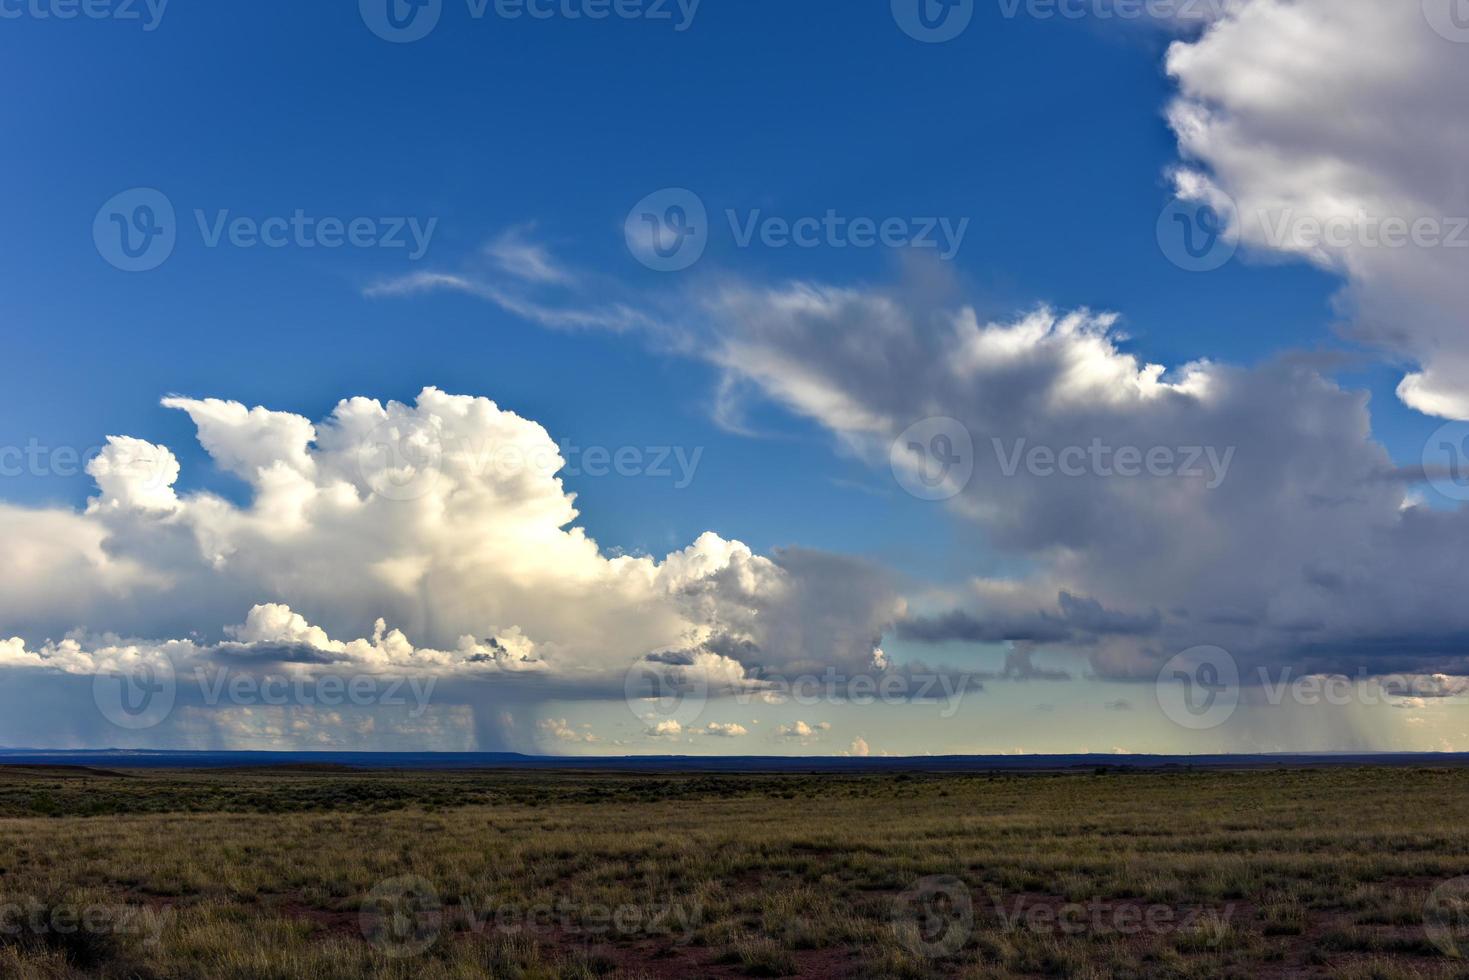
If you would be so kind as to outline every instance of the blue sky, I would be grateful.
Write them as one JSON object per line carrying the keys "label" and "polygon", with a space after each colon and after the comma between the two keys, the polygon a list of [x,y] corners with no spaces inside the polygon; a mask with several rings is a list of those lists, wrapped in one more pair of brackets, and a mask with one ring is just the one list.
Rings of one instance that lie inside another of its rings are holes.
{"label": "blue sky", "polygon": [[[912,498],[829,423],[767,391],[753,394],[740,432],[717,409],[723,368],[701,352],[639,330],[551,329],[457,289],[383,295],[372,288],[421,273],[469,274],[491,241],[528,244],[576,281],[521,284],[551,304],[582,309],[621,301],[672,322],[703,317],[694,297],[731,282],[929,290],[998,323],[1045,306],[1117,312],[1116,350],[1173,368],[1202,358],[1250,369],[1292,352],[1344,352],[1328,374],[1371,395],[1371,433],[1401,466],[1415,465],[1440,420],[1406,406],[1393,392],[1413,356],[1343,340],[1342,274],[1255,248],[1209,274],[1180,270],[1158,245],[1157,217],[1174,199],[1180,140],[1165,114],[1179,87],[1163,68],[1168,44],[1199,33],[1155,23],[1005,17],[1003,5],[979,2],[971,26],[948,44],[923,44],[900,31],[887,2],[705,0],[682,31],[670,20],[473,17],[462,0],[446,0],[437,29],[417,43],[389,44],[369,30],[356,3],[170,4],[152,31],[132,20],[21,16],[0,23],[0,48],[15,94],[0,106],[8,219],[0,241],[0,300],[9,356],[0,445],[91,448],[121,434],[168,446],[182,462],[179,491],[208,490],[244,506],[250,485],[211,463],[188,416],[159,405],[165,395],[231,400],[319,420],[350,395],[411,402],[423,387],[486,397],[579,446],[680,447],[701,452],[693,480],[567,476],[583,525],[605,553],[662,556],[711,531],[765,554],[793,547],[868,559],[920,591],[960,589],[971,576],[1020,573],[1038,556],[995,547],[948,508]],[[922,250],[740,247],[723,221],[725,213],[968,220],[966,236],[950,262]],[[408,218],[434,230],[421,258],[402,248],[207,247],[194,212],[213,222],[226,209],[231,217]],[[622,224],[634,202],[670,186],[694,190],[713,216],[710,248],[691,270],[669,274],[645,268],[628,248]],[[121,272],[98,253],[91,228],[104,201],[135,188],[158,189],[176,210],[178,245],[159,269]],[[15,506],[81,508],[96,491],[90,476],[50,472],[6,477],[2,497]],[[1115,700],[1088,694],[1025,696],[1037,702]],[[996,655],[991,645],[958,657]]]}
{"label": "blue sky", "polygon": [[[754,467],[794,488],[839,472],[823,440],[788,425],[799,447],[729,439],[708,423],[709,378],[609,337],[544,333],[495,309],[456,298],[412,306],[363,298],[364,283],[414,266],[396,252],[205,249],[190,213],[437,216],[430,261],[453,267],[503,229],[528,223],[568,261],[637,284],[662,285],[627,254],[620,223],[634,201],[664,186],[693,187],[716,210],[762,208],[773,214],[950,215],[973,222],[954,265],[990,314],[1006,314],[1038,301],[1123,311],[1136,350],[1166,365],[1204,356],[1251,361],[1287,347],[1332,344],[1331,279],[1299,265],[1191,275],[1171,267],[1155,243],[1154,220],[1171,195],[1163,175],[1178,153],[1161,113],[1170,91],[1158,65],[1169,34],[1137,27],[1117,35],[1074,23],[1004,20],[996,8],[950,45],[921,45],[899,32],[882,4],[703,4],[690,30],[644,21],[474,21],[452,2],[439,29],[419,44],[389,46],[368,32],[351,4],[295,5],[274,15],[224,5],[168,8],[158,31],[118,22],[15,22],[0,40],[16,77],[47,81],[2,110],[18,151],[7,156],[13,233],[3,239],[7,313],[19,348],[5,435],[90,445],[116,430],[163,436],[189,431],[154,405],[163,392],[209,394],[320,415],[344,391],[408,398],[424,383],[479,392],[587,442],[628,437],[708,444],[707,466],[729,465],[677,498],[646,500],[639,487],[589,526],[631,547],[657,547],[725,514],[729,530],[769,545],[815,525],[850,542],[860,498],[831,515],[828,500],[791,522],[739,491],[731,476]],[[163,189],[191,226],[170,262],[149,276],[124,275],[98,259],[88,231],[97,208],[116,192],[140,186]],[[887,279],[898,259],[891,251],[737,249],[724,235],[708,263],[776,278]],[[90,488],[77,484],[21,489],[80,502]],[[55,379],[88,393],[58,415]]]}
{"label": "blue sky", "polygon": [[[687,32],[651,21],[477,20],[452,2],[437,31],[418,44],[385,45],[346,3],[273,13],[226,6],[167,8],[157,31],[118,21],[16,21],[1,39],[16,76],[48,82],[2,109],[20,152],[7,156],[13,229],[2,242],[8,312],[18,349],[4,438],[90,447],[115,430],[173,437],[189,431],[155,406],[164,392],[211,394],[320,416],[345,390],[403,399],[426,383],[484,393],[574,439],[705,445],[708,477],[678,496],[602,487],[604,513],[589,500],[588,528],[625,548],[660,549],[719,518],[721,529],[767,547],[817,532],[816,545],[859,550],[892,546],[852,540],[865,510],[894,518],[882,501],[826,497],[799,515],[740,491],[737,474],[754,470],[792,490],[787,503],[817,502],[800,488],[853,473],[833,460],[821,436],[777,422],[790,441],[750,443],[708,424],[709,376],[609,338],[541,332],[503,312],[457,298],[414,307],[362,297],[364,283],[414,266],[399,252],[205,249],[191,212],[214,215],[411,216],[440,219],[428,260],[452,267],[505,228],[529,223],[569,261],[631,282],[659,279],[629,257],[620,224],[632,202],[664,186],[693,187],[716,210],[761,208],[773,214],[938,215],[972,220],[954,267],[989,313],[1005,314],[1039,301],[1122,311],[1136,350],[1165,365],[1203,357],[1251,361],[1291,346],[1333,345],[1332,279],[1303,265],[1232,267],[1206,276],[1176,270],[1158,249],[1153,222],[1171,195],[1163,175],[1178,153],[1161,112],[1171,90],[1158,65],[1171,33],[1135,25],[1118,33],[1066,21],[1008,20],[982,5],[972,29],[948,45],[919,44],[898,31],[882,4],[703,4]],[[164,190],[191,226],[173,258],[154,274],[129,277],[98,259],[87,229],[105,199],[139,185]],[[899,257],[890,251],[736,249],[727,235],[710,250],[709,263],[777,278],[887,279]],[[90,482],[47,479],[11,491],[23,499],[84,500]],[[1406,455],[1426,431],[1379,402]],[[60,406],[49,396],[60,377],[89,396]],[[1389,392],[1393,377],[1365,379]]]}

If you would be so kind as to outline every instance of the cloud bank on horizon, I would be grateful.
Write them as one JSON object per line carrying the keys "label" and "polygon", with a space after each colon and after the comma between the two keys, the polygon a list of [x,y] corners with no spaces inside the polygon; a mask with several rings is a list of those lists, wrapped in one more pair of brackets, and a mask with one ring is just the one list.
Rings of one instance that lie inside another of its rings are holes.
{"label": "cloud bank on horizon", "polygon": [[[504,748],[507,705],[561,697],[621,697],[629,668],[646,657],[693,672],[722,691],[762,676],[837,667],[852,675],[884,667],[878,642],[903,605],[885,577],[855,561],[792,551],[767,558],[711,532],[664,558],[608,556],[577,526],[574,499],[561,484],[561,450],[543,428],[480,397],[452,396],[429,387],[413,405],[346,399],[324,423],[231,402],[170,397],[163,404],[189,414],[213,463],[244,481],[252,498],[242,507],[209,492],[178,493],[179,464],[169,448],[117,436],[87,468],[100,490],[83,512],[0,507],[15,559],[0,578],[0,618],[15,635],[0,647],[0,665],[13,671],[94,675],[149,660],[173,673],[206,666],[256,674],[272,668],[293,677],[324,672],[441,678],[437,700],[469,709],[481,748]],[[372,639],[331,639],[366,626]],[[75,723],[85,729],[96,712],[79,712]]]}

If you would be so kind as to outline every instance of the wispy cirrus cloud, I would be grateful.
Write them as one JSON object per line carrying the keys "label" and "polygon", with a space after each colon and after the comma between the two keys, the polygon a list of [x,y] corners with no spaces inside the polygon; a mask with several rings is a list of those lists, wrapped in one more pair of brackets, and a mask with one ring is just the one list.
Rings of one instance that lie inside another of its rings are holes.
{"label": "wispy cirrus cloud", "polygon": [[485,252],[503,272],[517,279],[533,283],[563,286],[575,286],[579,279],[555,258],[548,247],[529,237],[535,225],[528,225],[510,229],[495,238],[485,246]]}
{"label": "wispy cirrus cloud", "polygon": [[380,281],[365,288],[363,294],[369,298],[401,297],[448,291],[466,294],[491,302],[507,312],[533,323],[553,330],[606,330],[614,332],[661,329],[660,321],[642,311],[621,303],[588,308],[543,303],[516,294],[512,289],[473,275],[424,271]]}

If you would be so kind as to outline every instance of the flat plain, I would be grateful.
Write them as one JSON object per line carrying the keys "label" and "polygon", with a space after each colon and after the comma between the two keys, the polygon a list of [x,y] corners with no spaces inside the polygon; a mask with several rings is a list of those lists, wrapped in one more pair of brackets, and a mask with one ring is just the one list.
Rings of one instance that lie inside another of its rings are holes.
{"label": "flat plain", "polygon": [[870,977],[1469,977],[1458,952],[1469,944],[1469,770],[1353,767],[1235,772],[1092,770],[1045,774],[706,775],[494,771],[404,772],[303,768],[209,771],[0,768],[0,977],[25,980],[243,978]]}

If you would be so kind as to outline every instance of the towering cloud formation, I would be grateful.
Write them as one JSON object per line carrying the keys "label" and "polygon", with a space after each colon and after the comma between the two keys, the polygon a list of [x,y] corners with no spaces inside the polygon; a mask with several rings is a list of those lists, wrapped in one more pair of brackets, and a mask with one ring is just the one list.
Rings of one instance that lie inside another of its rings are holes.
{"label": "towering cloud formation", "polygon": [[1331,671],[1467,671],[1469,622],[1455,570],[1469,541],[1469,512],[1448,513],[1411,505],[1405,489],[1415,474],[1399,472],[1371,435],[1365,394],[1342,389],[1307,365],[1288,361],[1247,369],[1198,362],[1174,371],[1141,362],[1119,346],[1112,316],[1040,310],[1011,322],[983,323],[970,308],[946,315],[912,312],[892,294],[804,285],[777,289],[727,289],[709,304],[721,338],[717,359],[737,385],[755,386],[791,409],[819,421],[876,466],[887,466],[896,440],[914,423],[933,416],[955,420],[943,453],[964,439],[972,440],[974,473],[950,504],[986,544],[1026,561],[1030,570],[1016,578],[975,580],[961,608],[914,618],[904,629],[913,639],[1040,643],[1083,650],[1101,675],[1150,677],[1173,652],[1204,643],[1223,645],[1245,662]]}
{"label": "towering cloud formation", "polygon": [[884,579],[859,564],[798,552],[766,558],[710,532],[667,558],[607,557],[575,522],[574,500],[556,475],[564,466],[557,445],[543,428],[482,398],[449,395],[429,387],[413,406],[349,398],[318,426],[299,416],[217,400],[170,398],[164,404],[188,413],[210,458],[246,483],[250,497],[243,507],[214,494],[178,490],[179,464],[168,448],[118,436],[88,468],[100,491],[83,512],[0,507],[10,561],[0,572],[0,637],[0,665],[82,675],[116,666],[118,659],[171,657],[183,667],[198,663],[387,671],[484,682],[493,677],[499,690],[445,686],[453,699],[475,708],[548,695],[621,697],[627,668],[649,655],[691,665],[720,683],[737,684],[751,671],[778,672],[814,665],[871,669],[884,627],[901,609]]}
{"label": "towering cloud formation", "polygon": [[1173,44],[1166,65],[1181,91],[1169,114],[1182,150],[1194,165],[1179,176],[1182,188],[1201,197],[1222,190],[1238,203],[1239,231],[1247,244],[1304,258],[1348,277],[1347,305],[1360,337],[1419,366],[1403,379],[1398,395],[1408,404],[1430,415],[1469,419],[1469,195],[1464,162],[1469,156],[1469,126],[1464,126],[1462,93],[1469,88],[1469,33],[1451,18],[1457,0],[1250,0],[1235,6],[1195,42]]}

